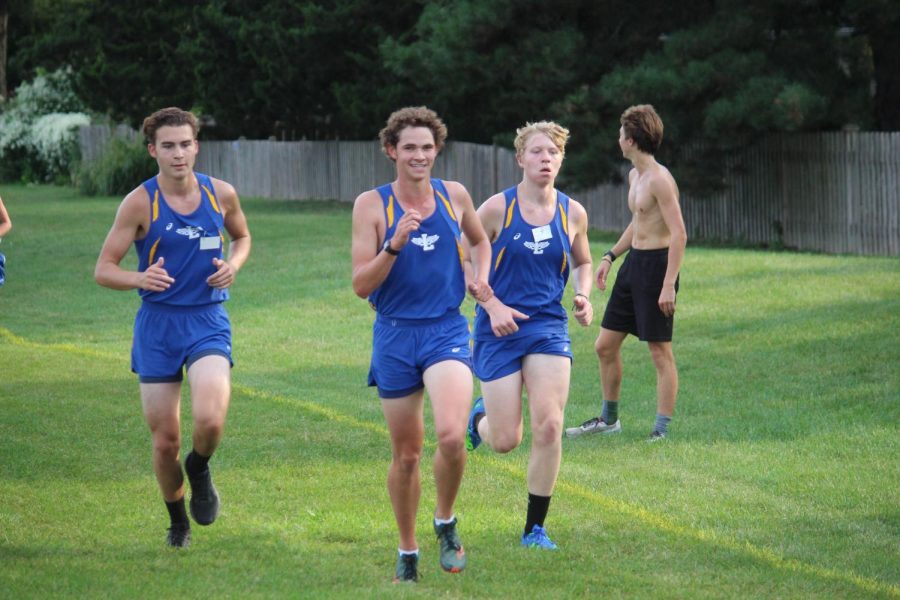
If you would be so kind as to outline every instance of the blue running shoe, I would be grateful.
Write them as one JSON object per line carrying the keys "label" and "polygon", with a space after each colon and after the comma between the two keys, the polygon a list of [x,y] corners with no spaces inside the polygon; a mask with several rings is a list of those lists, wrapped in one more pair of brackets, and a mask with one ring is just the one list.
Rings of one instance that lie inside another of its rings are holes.
{"label": "blue running shoe", "polygon": [[482,440],[477,430],[476,421],[479,415],[484,415],[485,411],[483,397],[478,397],[474,403],[469,417],[466,435],[466,447],[468,451],[473,451],[481,444]]}
{"label": "blue running shoe", "polygon": [[556,544],[552,542],[544,528],[539,525],[535,524],[532,529],[531,533],[522,535],[521,545],[530,548],[539,548],[549,550],[557,550],[558,548]]}

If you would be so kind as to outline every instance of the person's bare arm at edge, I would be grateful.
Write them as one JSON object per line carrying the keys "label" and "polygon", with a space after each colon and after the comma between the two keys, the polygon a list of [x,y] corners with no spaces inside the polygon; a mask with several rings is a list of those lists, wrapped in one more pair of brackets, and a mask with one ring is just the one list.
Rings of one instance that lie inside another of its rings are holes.
{"label": "person's bare arm at edge", "polygon": [[1,198],[0,199],[0,239],[4,236],[11,230],[12,226],[12,222],[7,210]]}
{"label": "person's bare arm at edge", "polygon": [[675,311],[676,296],[675,285],[683,260],[687,239],[686,229],[680,207],[677,185],[669,172],[665,170],[651,181],[650,189],[657,201],[657,204],[670,235],[667,267],[662,289],[658,302],[660,310],[667,316],[673,315]]}
{"label": "person's bare arm at edge", "polygon": [[569,223],[575,233],[571,244],[571,251],[573,267],[572,278],[575,297],[573,301],[574,315],[580,325],[587,326],[591,323],[593,316],[593,308],[589,298],[592,286],[592,261],[587,234],[588,226],[587,214],[583,206],[574,200],[570,200],[569,209]]}
{"label": "person's bare arm at edge", "polygon": [[226,260],[216,258],[212,259],[217,271],[207,278],[207,283],[214,288],[226,288],[231,286],[238,272],[248,258],[251,246],[251,238],[245,214],[243,213],[238,196],[233,186],[221,180],[212,179],[217,199],[223,214],[225,228],[231,238]]}
{"label": "person's bare arm at edge", "polygon": [[[630,223],[611,250],[618,258],[631,248],[633,237],[633,224]],[[601,259],[598,268],[596,276],[596,282],[598,287],[601,291],[605,291],[607,283],[607,279],[611,266],[612,261],[608,259]]]}
{"label": "person's bare arm at edge", "polygon": [[[475,297],[476,302],[486,311],[490,319],[492,331],[496,337],[501,337],[518,331],[516,320],[524,320],[530,317],[506,305],[488,288],[489,294],[485,297]],[[505,206],[505,199],[503,194],[496,194],[483,203],[478,209],[476,214],[485,232],[489,248],[491,241],[496,239],[502,228]],[[491,268],[488,263],[488,272]]]}
{"label": "person's bare arm at edge", "polygon": [[144,188],[141,186],[127,195],[120,205],[113,224],[101,249],[95,268],[95,280],[102,286],[118,290],[141,289],[158,292],[168,289],[174,281],[168,274],[164,267],[164,257],[160,257],[143,272],[123,270],[119,265],[133,242],[146,234],[149,227],[149,199]]}

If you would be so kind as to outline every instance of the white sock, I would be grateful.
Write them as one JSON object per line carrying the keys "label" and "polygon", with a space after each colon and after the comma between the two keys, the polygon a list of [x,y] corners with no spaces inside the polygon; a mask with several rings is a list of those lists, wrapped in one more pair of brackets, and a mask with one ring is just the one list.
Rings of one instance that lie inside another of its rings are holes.
{"label": "white sock", "polygon": [[435,525],[440,525],[449,524],[453,522],[456,518],[455,514],[454,514],[448,519],[439,519],[435,517],[434,520]]}

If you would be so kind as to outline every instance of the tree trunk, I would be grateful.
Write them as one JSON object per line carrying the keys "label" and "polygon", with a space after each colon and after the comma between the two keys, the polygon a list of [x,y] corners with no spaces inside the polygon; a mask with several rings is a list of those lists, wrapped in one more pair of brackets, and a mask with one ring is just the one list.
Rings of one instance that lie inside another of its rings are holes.
{"label": "tree trunk", "polygon": [[7,58],[7,40],[8,10],[8,0],[0,0],[0,99],[8,99],[6,70]]}

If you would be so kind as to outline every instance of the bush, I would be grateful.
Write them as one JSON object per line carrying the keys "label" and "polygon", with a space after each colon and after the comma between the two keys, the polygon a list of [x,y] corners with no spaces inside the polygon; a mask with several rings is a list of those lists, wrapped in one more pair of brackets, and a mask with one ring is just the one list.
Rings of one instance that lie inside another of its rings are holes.
{"label": "bush", "polygon": [[71,70],[67,68],[48,73],[40,72],[32,82],[22,84],[17,88],[13,99],[6,103],[0,116],[0,179],[30,182],[62,182],[69,178],[71,166],[78,161],[77,130],[90,122],[90,117],[82,111],[83,105],[73,91],[71,80]]}
{"label": "bush", "polygon": [[128,193],[143,181],[158,173],[157,162],[148,154],[146,146],[141,140],[129,141],[119,138],[113,138],[107,145],[101,157],[88,163],[82,163],[76,175],[76,183],[80,193],[88,196],[105,195],[121,196]]}

